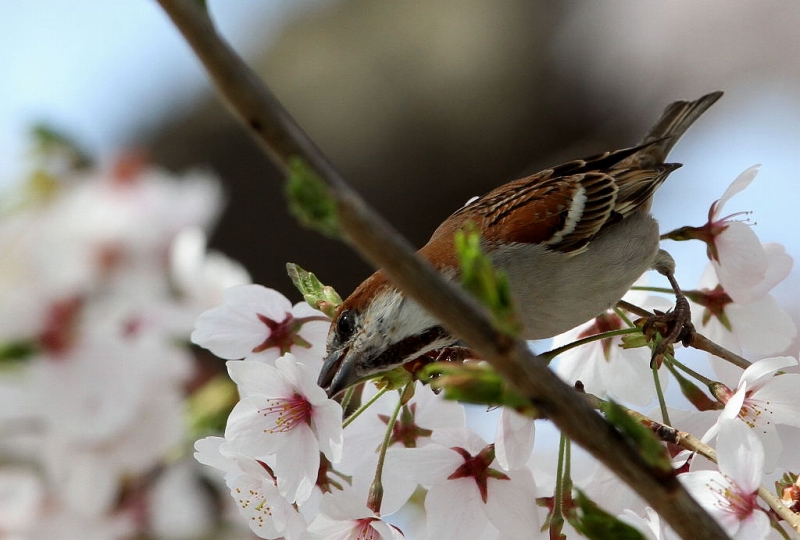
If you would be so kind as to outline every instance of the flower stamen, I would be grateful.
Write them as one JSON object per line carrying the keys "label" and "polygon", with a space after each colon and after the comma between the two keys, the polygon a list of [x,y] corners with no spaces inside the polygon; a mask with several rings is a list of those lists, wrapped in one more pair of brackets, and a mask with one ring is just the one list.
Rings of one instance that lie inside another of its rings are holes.
{"label": "flower stamen", "polygon": [[290,431],[300,424],[310,424],[312,409],[312,405],[301,395],[296,393],[290,398],[271,398],[267,400],[268,405],[258,410],[260,415],[271,420],[268,427],[263,428],[263,433],[282,433]]}

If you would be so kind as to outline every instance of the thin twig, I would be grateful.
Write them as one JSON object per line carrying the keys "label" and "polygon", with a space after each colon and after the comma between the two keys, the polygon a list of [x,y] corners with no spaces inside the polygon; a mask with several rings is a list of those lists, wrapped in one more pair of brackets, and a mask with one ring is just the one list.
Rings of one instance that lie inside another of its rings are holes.
{"label": "thin twig", "polygon": [[276,99],[242,60],[218,35],[207,14],[200,9],[195,0],[157,0],[194,50],[230,107],[276,163],[286,169],[293,159],[299,158],[324,181],[336,203],[340,228],[346,238],[368,262],[383,269],[393,283],[418,302],[493,366],[570,438],[586,449],[630,485],[684,538],[726,539],[725,533],[674,478],[659,479],[647,464],[624,439],[582,400],[576,398],[575,392],[550,371],[543,361],[530,352],[525,342],[496,331],[487,313],[476,301],[454,285],[446,281],[427,263],[414,255],[412,247],[382,218],[369,208],[355,192],[349,188],[309,138],[291,118]]}
{"label": "thin twig", "polygon": [[[706,444],[692,434],[658,422],[636,411],[623,407],[629,415],[650,429],[662,440],[676,445],[705,457],[714,463],[718,463],[717,453],[715,449]],[[759,486],[758,494],[776,514],[784,520],[796,531],[800,534],[800,516],[784,505],[781,500],[764,486]],[[585,394],[587,402],[593,407],[599,409],[600,405],[605,401],[591,394]]]}
{"label": "thin twig", "polygon": [[[667,442],[671,442],[678,445],[687,450],[695,452],[705,457],[711,461],[717,463],[717,453],[715,449],[702,442],[701,440],[689,433],[680,431],[667,426],[662,426],[665,428],[655,431],[661,438]],[[783,504],[781,500],[764,486],[759,486],[758,493],[759,497],[766,502],[769,507],[779,516],[789,524],[796,532],[800,533],[800,515],[796,514]]]}
{"label": "thin twig", "polygon": [[701,334],[694,332],[690,336],[688,345],[699,350],[702,350],[727,361],[743,369],[749,368],[751,362],[727,349],[720,346]]}
{"label": "thin twig", "polygon": [[[689,334],[687,345],[706,352],[723,359],[743,369],[745,369],[751,365],[751,362],[727,349],[718,345],[696,330],[692,330]],[[653,313],[645,309],[623,300],[617,301],[617,306],[640,317],[653,317]]]}

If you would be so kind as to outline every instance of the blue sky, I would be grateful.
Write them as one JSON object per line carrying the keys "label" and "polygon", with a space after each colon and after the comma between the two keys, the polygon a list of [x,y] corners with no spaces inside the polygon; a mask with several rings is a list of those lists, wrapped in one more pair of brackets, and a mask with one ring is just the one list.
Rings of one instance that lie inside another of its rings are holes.
{"label": "blue sky", "polygon": [[[12,180],[21,168],[20,153],[24,151],[26,130],[32,123],[43,120],[72,134],[95,155],[108,155],[127,143],[132,134],[156,122],[160,116],[208,90],[206,77],[182,39],[154,0],[73,0],[66,2],[32,0],[5,6],[0,23],[0,186]],[[238,0],[234,2],[212,3],[212,13],[219,28],[238,50],[247,54],[263,43],[265,34],[273,33],[291,12],[310,3],[269,0]]]}

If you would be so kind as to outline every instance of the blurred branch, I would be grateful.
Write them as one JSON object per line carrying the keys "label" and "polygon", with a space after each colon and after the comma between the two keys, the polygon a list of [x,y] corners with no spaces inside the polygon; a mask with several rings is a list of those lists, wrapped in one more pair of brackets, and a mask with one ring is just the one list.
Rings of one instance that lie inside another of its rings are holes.
{"label": "blurred branch", "polygon": [[288,174],[292,160],[301,159],[328,187],[330,196],[335,202],[340,231],[351,245],[374,266],[381,267],[392,281],[495,367],[520,392],[561,429],[564,434],[586,449],[636,490],[684,538],[726,539],[725,533],[688,494],[674,477],[658,478],[654,472],[623,438],[551,371],[542,360],[531,353],[524,341],[512,338],[496,330],[488,313],[471,297],[452,283],[447,282],[426,262],[416,256],[412,247],[381,217],[371,210],[343,180],[319,150],[242,59],[220,38],[208,16],[191,0],[157,0],[192,47],[232,110],[275,162]]}

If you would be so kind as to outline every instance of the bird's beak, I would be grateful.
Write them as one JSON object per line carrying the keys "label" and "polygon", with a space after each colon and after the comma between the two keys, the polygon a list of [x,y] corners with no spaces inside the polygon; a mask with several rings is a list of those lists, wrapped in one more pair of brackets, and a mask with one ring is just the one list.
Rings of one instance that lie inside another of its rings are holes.
{"label": "bird's beak", "polygon": [[346,389],[358,381],[359,377],[356,375],[354,367],[355,361],[355,357],[348,354],[350,347],[332,351],[324,361],[318,380],[318,385],[325,390],[330,399],[340,392]]}

